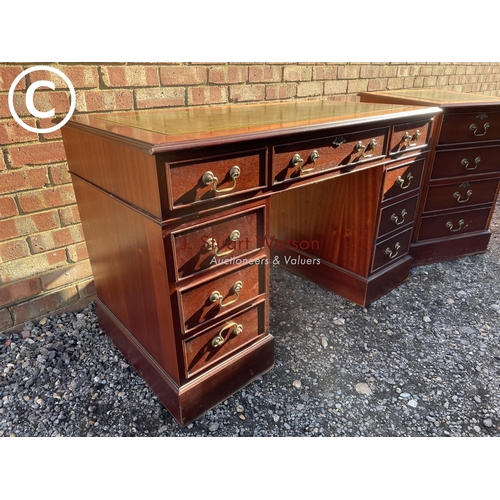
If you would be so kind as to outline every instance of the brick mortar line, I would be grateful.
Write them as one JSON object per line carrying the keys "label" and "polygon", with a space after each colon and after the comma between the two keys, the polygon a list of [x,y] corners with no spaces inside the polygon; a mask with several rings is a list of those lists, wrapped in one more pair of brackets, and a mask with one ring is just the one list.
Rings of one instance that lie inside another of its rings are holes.
{"label": "brick mortar line", "polygon": [[[44,145],[54,143],[62,143],[62,138],[46,139],[42,140],[38,139],[31,141],[9,143],[1,146],[5,149],[4,153],[5,151],[12,147],[22,147],[27,145],[44,144]],[[45,135],[42,133],[37,133],[34,135]],[[56,162],[59,163],[63,162],[65,160],[60,160]],[[20,170],[15,168],[12,170]]]}
{"label": "brick mortar line", "polygon": [[[74,286],[84,281],[88,281],[89,279],[93,279],[93,274],[89,274],[91,275],[86,276],[75,281],[71,281],[70,283],[66,283],[57,287],[48,290],[43,286],[43,282],[41,280],[41,287],[42,293],[30,299],[34,299],[44,295],[62,290],[62,289]],[[42,276],[44,276],[58,269],[63,269],[63,265],[58,268],[52,269],[46,273],[39,276],[40,280]],[[73,266],[78,265],[77,263],[71,263],[69,267]],[[83,262],[89,259],[85,259],[79,262]]]}
{"label": "brick mortar line", "polygon": [[[22,284],[22,283],[34,278],[38,279],[41,291],[39,294],[25,298],[20,301],[0,305],[0,309],[5,308],[13,307],[23,303],[29,302],[45,295],[60,291],[65,289],[93,279],[93,274],[83,277],[69,283],[66,283],[54,288],[48,290],[43,286],[42,277],[59,269],[64,269],[64,267],[71,267],[79,264],[71,262],[69,266],[59,266],[39,275],[26,277],[19,280],[1,284],[0,287],[6,287],[10,285]],[[85,259],[78,262],[83,262],[89,259]]]}
{"label": "brick mortar line", "polygon": [[[49,184],[43,188],[30,188],[13,191],[0,194],[0,197],[7,196],[14,196],[18,194],[22,194],[26,192],[32,192],[43,189],[52,188],[60,186],[66,186],[71,183],[66,183],[53,186],[55,185]],[[23,216],[27,215],[31,215],[35,213],[40,213],[45,211],[57,209],[68,206],[76,205],[76,203],[72,203],[68,205],[63,205],[59,207],[55,207],[49,208],[43,210],[32,212],[26,212],[22,211],[20,206],[18,204],[19,214],[14,216],[5,218],[0,220],[6,220],[18,216],[23,215]],[[10,171],[16,171],[16,169],[10,169]]]}
{"label": "brick mortar line", "polygon": [[[81,223],[79,222],[74,224],[70,224],[66,226],[62,226],[61,223],[60,216],[58,211],[59,209],[74,206],[76,206],[76,203],[68,205],[64,205],[60,207],[56,207],[27,214],[28,213],[20,213],[14,216],[3,219],[0,220],[0,222],[8,220],[11,220],[22,217],[29,217],[35,215],[52,211],[57,212],[56,217],[56,221],[59,225],[51,230],[55,230],[59,228],[63,228],[75,225]],[[34,233],[30,233],[28,234],[0,240],[2,243],[14,240],[14,239],[25,238],[32,235],[39,234],[39,231]]]}
{"label": "brick mortar line", "polygon": [[[452,77],[481,76],[489,76],[494,73],[487,74],[485,73],[481,75],[452,74],[452,75],[437,74],[414,76],[408,76],[404,75],[398,76],[388,76],[357,78],[346,79],[342,78],[331,79],[325,78],[314,78],[303,80],[259,81],[252,81],[228,83],[217,83],[213,82],[186,84],[181,85],[177,84],[160,84],[152,86],[112,87],[103,87],[105,88],[91,87],[77,90],[118,92],[123,91],[132,92],[135,101],[136,96],[135,91],[142,90],[172,88],[183,88],[187,91],[190,88],[205,87],[227,87],[227,89],[237,86],[251,86],[262,85],[266,86],[284,84],[319,83],[323,83],[341,81],[360,81],[364,80],[368,81],[382,79],[393,80],[411,78],[415,79],[420,78],[437,78],[441,77],[448,78]],[[91,114],[109,112],[109,110],[81,111],[75,110],[75,114]],[[470,85],[495,84],[496,82],[475,81]],[[60,139],[55,140],[42,138],[38,143],[44,143],[60,141]],[[10,122],[14,119],[13,118],[0,118],[0,124]],[[36,141],[27,141],[23,143],[9,143],[9,146],[16,144],[29,144],[36,143]],[[23,115],[22,118],[26,118],[31,117],[31,115]],[[55,116],[65,116],[61,112]],[[457,84],[446,84],[441,86],[448,86]]]}
{"label": "brick mortar line", "polygon": [[[66,289],[75,288],[77,292],[78,297],[71,301],[63,307],[68,307],[72,303],[89,298],[89,302],[94,295],[91,295],[87,297],[82,297],[78,285],[93,279],[92,275],[82,279],[48,291],[42,289],[42,293],[35,296],[30,297],[25,300],[20,301],[15,303],[11,303],[5,306],[0,306],[0,310],[7,310],[9,313],[13,322],[13,324],[10,328],[15,326],[24,324],[25,320],[20,323],[15,323],[13,312],[13,308],[30,302],[35,300],[40,299],[48,295],[62,291]],[[52,311],[42,314],[40,317],[47,315],[53,315]],[[32,319],[29,319],[25,321],[32,321]]]}
{"label": "brick mortar line", "polygon": [[1,152],[2,152],[4,163],[6,167],[6,171],[8,171],[12,169],[12,165],[8,157],[7,153],[7,149],[6,147],[2,146]]}
{"label": "brick mortar line", "polygon": [[[92,295],[85,297],[77,299],[69,304],[30,319],[20,323],[15,323],[4,331],[4,333],[19,332],[23,330],[25,322],[31,322],[35,324],[43,318],[45,317],[67,313],[81,310],[93,301],[97,297],[94,293]],[[12,320],[14,322],[13,317]]]}
{"label": "brick mortar line", "polygon": [[[68,247],[59,247],[46,251],[35,254],[31,254],[27,256],[17,258],[9,261],[3,262],[3,264],[7,264],[22,260],[23,259],[30,260],[34,257],[42,257],[45,255],[56,252],[63,249],[65,249]],[[64,267],[75,265],[76,263],[65,260],[58,264],[59,265],[54,265],[47,270],[40,274],[31,275],[30,277],[40,277],[48,273]],[[28,277],[24,277],[17,280],[0,283],[0,286],[4,286],[16,283],[21,282]],[[22,239],[27,238],[27,236],[23,236],[16,239]],[[88,258],[83,260],[79,262],[82,262],[84,260],[88,260]],[[26,240],[29,249],[29,244]],[[4,240],[7,241],[13,241],[12,240]]]}
{"label": "brick mortar line", "polygon": [[[72,228],[81,225],[81,223],[77,223],[69,225],[65,226],[48,230],[38,232],[27,235],[20,238],[26,238],[26,242],[30,251],[31,256],[36,256],[51,252],[59,249],[63,249],[67,250],[70,246],[79,244],[85,242],[85,240],[73,241],[70,243],[55,247],[49,250],[34,253],[33,248],[31,242],[27,240],[31,237],[42,236],[58,231]],[[74,262],[66,261],[69,263],[74,264]],[[68,255],[66,251],[67,259],[70,257]]]}
{"label": "brick mortar line", "polygon": [[[25,190],[20,190],[13,192],[5,193],[0,196],[9,195],[25,194],[27,192],[34,193],[60,187],[72,185],[72,183],[63,183],[65,184],[52,185],[52,184],[39,188],[29,188]],[[66,204],[58,206],[51,207],[47,207],[40,210],[36,210],[28,212],[23,211],[20,205],[18,205],[19,212],[18,216],[28,216],[45,212],[53,210],[57,210],[65,207],[70,206],[76,205],[76,201],[75,203]],[[16,216],[12,216],[0,220],[7,220],[12,218]]]}

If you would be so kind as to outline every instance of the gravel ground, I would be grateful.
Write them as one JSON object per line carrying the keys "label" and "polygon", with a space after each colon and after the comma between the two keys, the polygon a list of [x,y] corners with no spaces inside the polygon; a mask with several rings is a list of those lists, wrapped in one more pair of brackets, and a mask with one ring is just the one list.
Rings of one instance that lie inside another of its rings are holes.
{"label": "gravel ground", "polygon": [[498,209],[492,223],[493,234],[488,252],[482,255],[413,269],[407,282],[367,308],[358,307],[316,285],[273,266],[271,274],[271,314],[270,329],[276,340],[275,368],[185,428],[181,429],[143,381],[99,328],[92,305],[79,312],[46,317],[35,324],[27,323],[22,333],[0,333],[0,436],[478,436],[498,436],[500,431],[500,217]]}

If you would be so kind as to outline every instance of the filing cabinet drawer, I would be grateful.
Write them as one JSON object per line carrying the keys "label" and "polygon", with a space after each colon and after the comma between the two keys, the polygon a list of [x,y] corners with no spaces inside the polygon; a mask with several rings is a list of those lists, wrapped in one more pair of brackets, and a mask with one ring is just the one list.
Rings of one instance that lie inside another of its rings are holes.
{"label": "filing cabinet drawer", "polygon": [[439,215],[423,217],[419,233],[419,240],[445,237],[458,235],[487,229],[488,220],[491,210],[490,208],[483,208],[474,210],[443,215]]}
{"label": "filing cabinet drawer", "polygon": [[181,279],[200,272],[209,268],[213,269],[229,260],[249,253],[264,246],[264,207],[209,223],[188,230],[172,233],[174,256],[176,264],[177,278]]}
{"label": "filing cabinet drawer", "polygon": [[496,172],[500,171],[500,146],[492,146],[490,147],[476,148],[453,151],[441,151],[436,153],[431,178],[436,179],[441,178],[472,175]]}
{"label": "filing cabinet drawer", "polygon": [[389,264],[402,257],[408,253],[412,228],[410,228],[400,233],[377,244],[375,250],[373,268],[373,272],[384,266]]}
{"label": "filing cabinet drawer", "polygon": [[255,298],[266,291],[265,266],[266,256],[262,256],[259,260],[252,264],[218,278],[209,282],[180,293],[180,301],[181,317],[184,333],[208,320],[209,320],[234,309],[247,301]]}
{"label": "filing cabinet drawer", "polygon": [[389,149],[390,155],[398,154],[421,148],[427,145],[429,137],[430,123],[429,121],[422,121],[420,122],[412,122],[394,126]]}
{"label": "filing cabinet drawer", "polygon": [[419,188],[424,164],[424,160],[419,160],[404,165],[387,169],[385,176],[383,190],[383,201],[404,193],[412,191]]}
{"label": "filing cabinet drawer", "polygon": [[424,210],[426,212],[437,210],[452,208],[458,208],[487,203],[492,203],[495,198],[498,185],[498,179],[488,179],[490,180],[466,182],[433,186],[429,187]]}
{"label": "filing cabinet drawer", "polygon": [[265,304],[261,303],[250,309],[238,314],[218,325],[188,339],[183,342],[186,370],[186,376],[191,376],[236,352],[240,348],[250,343],[265,333]]}
{"label": "filing cabinet drawer", "polygon": [[276,146],[274,150],[274,163],[273,180],[274,184],[295,179],[317,172],[335,169],[340,169],[347,166],[375,159],[385,155],[388,132],[387,128],[328,137]]}
{"label": "filing cabinet drawer", "polygon": [[402,226],[412,223],[414,220],[418,196],[411,197],[413,198],[406,199],[400,202],[383,208],[381,212],[380,225],[379,224],[378,238],[397,229]]}
{"label": "filing cabinet drawer", "polygon": [[475,112],[460,114],[448,114],[444,116],[439,142],[439,144],[445,144],[487,141],[500,139],[500,113],[496,112],[484,112],[479,110]]}
{"label": "filing cabinet drawer", "polygon": [[185,206],[215,199],[225,196],[246,192],[266,186],[266,149],[197,160],[189,160],[166,163],[167,183],[170,187],[169,200],[170,209],[180,208]]}

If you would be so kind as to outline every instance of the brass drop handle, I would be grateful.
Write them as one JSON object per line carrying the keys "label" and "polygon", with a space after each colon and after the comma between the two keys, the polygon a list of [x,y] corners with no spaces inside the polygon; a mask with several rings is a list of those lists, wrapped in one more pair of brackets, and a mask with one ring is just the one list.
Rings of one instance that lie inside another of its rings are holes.
{"label": "brass drop handle", "polygon": [[459,203],[466,203],[470,198],[473,193],[473,191],[471,190],[469,190],[465,193],[467,194],[467,198],[462,200],[461,197],[461,195],[458,191],[454,193],[454,197],[457,201]]}
{"label": "brass drop handle", "polygon": [[210,171],[205,172],[202,177],[202,183],[208,186],[212,184],[212,191],[219,193],[224,193],[229,192],[235,189],[237,180],[241,173],[241,169],[237,166],[233,166],[229,172],[229,176],[233,182],[232,186],[228,188],[220,189],[217,188],[218,178]]}
{"label": "brass drop handle", "polygon": [[313,163],[313,166],[309,168],[303,168],[304,160],[298,153],[293,156],[292,159],[292,163],[296,168],[298,165],[300,172],[308,172],[313,170],[316,166],[316,161],[319,157],[319,153],[315,150],[313,150],[310,155],[309,157]]}
{"label": "brass drop handle", "polygon": [[[234,248],[228,250],[224,252],[219,252],[217,242],[214,238],[210,238],[206,241],[205,245],[208,251],[214,251],[214,255],[219,257],[222,256],[227,255],[233,252]],[[240,238],[240,232],[237,230],[235,230],[230,233],[229,240],[235,242]]]}
{"label": "brass drop handle", "polygon": [[478,131],[479,127],[473,123],[474,124],[471,124],[469,128],[473,133],[474,136],[479,136],[477,137],[484,136],[490,127],[490,125],[487,121],[483,126],[483,131],[482,133],[478,133]]}
{"label": "brass drop handle", "polygon": [[405,180],[401,177],[403,176],[398,176],[398,177],[395,182],[402,190],[407,189],[410,185],[413,178],[413,176],[411,172],[409,172],[406,176],[407,183],[405,186]]}
{"label": "brass drop handle", "polygon": [[317,150],[313,150],[310,155],[310,158],[313,163],[313,166],[311,170],[315,168],[316,166],[316,162],[319,158],[320,155],[319,154]]}
{"label": "brass drop handle", "polygon": [[446,223],[446,227],[452,232],[456,232],[460,231],[463,227],[467,227],[463,225],[465,224],[465,223],[464,219],[460,219],[458,223],[458,225],[459,227],[455,229],[453,228],[454,224],[450,221],[449,221]]}
{"label": "brass drop handle", "polygon": [[398,254],[401,247],[400,243],[398,242],[397,242],[394,247],[395,253],[394,252],[390,247],[386,248],[385,253],[385,254],[389,256],[390,259],[394,259]]}
{"label": "brass drop handle", "polygon": [[[364,144],[360,141],[356,144],[355,149],[356,152],[361,152],[361,156],[364,158],[369,158],[373,156],[375,152],[375,146],[377,146],[377,142],[374,138],[372,139],[371,139],[367,146],[362,145]],[[366,152],[371,150],[372,152],[371,154],[367,154]]]}
{"label": "brass drop handle", "polygon": [[219,302],[219,306],[223,308],[228,306],[236,302],[239,298],[239,293],[242,289],[243,285],[242,281],[236,281],[232,287],[228,295],[236,294],[235,298],[224,304],[223,301],[225,297],[218,291],[214,291],[210,294],[209,299],[211,303]]}
{"label": "brass drop handle", "polygon": [[465,167],[466,170],[475,170],[478,166],[478,165],[481,161],[481,157],[476,157],[474,161],[475,165],[474,167],[469,167],[470,164],[467,158],[462,159],[461,164],[461,165]]}
{"label": "brass drop handle", "polygon": [[300,169],[301,167],[304,162],[305,161],[301,158],[300,154],[296,153],[292,158],[292,163],[295,167],[298,166],[299,166]]}
{"label": "brass drop handle", "polygon": [[217,348],[224,344],[224,343],[226,339],[222,336],[222,332],[225,330],[234,326],[236,327],[233,332],[235,336],[238,336],[243,330],[243,326],[234,322],[232,322],[225,325],[212,340],[211,343],[212,346]]}
{"label": "brass drop handle", "polygon": [[407,214],[407,212],[404,208],[401,212],[401,220],[399,220],[399,216],[394,213],[391,216],[391,221],[395,223],[396,225],[400,225],[404,223],[405,221],[405,217]]}
{"label": "brass drop handle", "polygon": [[419,137],[421,136],[421,132],[418,130],[416,130],[413,135],[412,134],[411,136],[409,132],[405,132],[404,137],[403,135],[402,142],[403,142],[409,147],[413,147],[417,145]]}

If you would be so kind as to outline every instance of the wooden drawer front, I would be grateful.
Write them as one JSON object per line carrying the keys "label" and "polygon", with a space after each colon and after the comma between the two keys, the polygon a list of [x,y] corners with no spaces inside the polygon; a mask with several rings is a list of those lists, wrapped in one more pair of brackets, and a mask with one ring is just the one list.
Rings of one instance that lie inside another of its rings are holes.
{"label": "wooden drawer front", "polygon": [[274,148],[273,184],[295,179],[317,172],[334,169],[340,169],[348,165],[364,162],[385,156],[388,129],[378,129],[365,132],[360,132],[338,136],[333,136],[278,146]]}
{"label": "wooden drawer front", "polygon": [[186,375],[191,376],[200,370],[209,366],[233,353],[238,349],[251,342],[265,333],[265,317],[264,310],[265,304],[262,303],[221,323],[216,326],[205,331],[184,341],[184,349],[186,368]]}
{"label": "wooden drawer front", "polygon": [[407,229],[407,230],[377,244],[375,249],[375,253],[373,267],[373,272],[380,268],[391,263],[407,254],[409,249],[410,244],[411,228]]}
{"label": "wooden drawer front", "polygon": [[244,267],[234,272],[225,275],[219,278],[181,293],[180,305],[181,311],[181,316],[185,332],[205,322],[240,306],[247,301],[253,299],[266,291],[265,268],[265,257],[262,257],[259,262]]}
{"label": "wooden drawer front", "polygon": [[254,151],[200,160],[192,160],[166,163],[167,177],[170,188],[169,204],[171,209],[179,208],[184,206],[219,198],[223,196],[231,195],[265,187],[266,157],[266,149]]}
{"label": "wooden drawer front", "polygon": [[439,215],[423,217],[419,233],[419,240],[445,237],[458,235],[487,229],[487,224],[491,209],[489,208],[474,210],[444,215]]}
{"label": "wooden drawer front", "polygon": [[209,268],[216,268],[220,265],[227,264],[230,260],[248,253],[263,246],[264,211],[262,207],[261,209],[203,225],[187,231],[173,233],[173,243],[178,279],[192,275]]}
{"label": "wooden drawer front", "polygon": [[498,184],[498,179],[489,179],[491,180],[457,183],[435,186],[429,188],[424,210],[426,212],[437,210],[452,208],[458,208],[485,203],[490,203],[494,200]]}
{"label": "wooden drawer front", "polygon": [[427,145],[429,137],[430,123],[429,121],[422,121],[418,122],[413,122],[400,125],[394,126],[389,149],[390,155],[397,154],[421,148]]}
{"label": "wooden drawer front", "polygon": [[471,175],[495,172],[500,172],[500,146],[491,146],[493,147],[466,149],[448,152],[441,151],[436,153],[431,178],[461,177]]}
{"label": "wooden drawer front", "polygon": [[413,222],[415,213],[418,195],[395,204],[386,207],[382,209],[378,235],[379,237]]}
{"label": "wooden drawer front", "polygon": [[386,170],[383,189],[383,200],[406,193],[411,192],[419,188],[424,164],[424,160],[420,160]]}
{"label": "wooden drawer front", "polygon": [[500,112],[485,112],[477,111],[477,112],[462,114],[453,114],[445,115],[444,118],[439,140],[439,144],[446,144],[468,142],[476,142],[494,140],[500,139]]}

